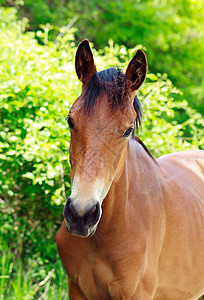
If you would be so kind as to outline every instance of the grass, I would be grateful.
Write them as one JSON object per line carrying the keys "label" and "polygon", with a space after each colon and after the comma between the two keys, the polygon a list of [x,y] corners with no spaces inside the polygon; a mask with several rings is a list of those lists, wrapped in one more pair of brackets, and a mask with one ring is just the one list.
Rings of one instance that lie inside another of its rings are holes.
{"label": "grass", "polygon": [[0,290],[0,300],[31,300],[35,299],[42,300],[62,300],[68,299],[67,277],[60,261],[58,257],[54,265],[50,264],[44,265],[39,264],[39,260],[28,260],[25,264],[21,258],[15,258],[13,253],[3,253],[1,260]]}

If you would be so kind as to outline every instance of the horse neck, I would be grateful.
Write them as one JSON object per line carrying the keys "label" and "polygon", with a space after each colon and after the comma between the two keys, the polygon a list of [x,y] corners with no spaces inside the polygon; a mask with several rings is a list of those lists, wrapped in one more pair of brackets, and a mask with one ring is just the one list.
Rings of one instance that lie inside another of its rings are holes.
{"label": "horse neck", "polygon": [[[144,197],[148,201],[154,201],[155,195],[158,195],[159,187],[158,165],[154,160],[137,141],[132,138],[129,141],[124,166],[120,176],[117,181],[112,184],[108,194],[103,201],[103,213],[99,228],[105,231],[114,226],[116,229],[121,222],[123,228],[125,228],[125,224],[129,222],[130,216],[129,214],[132,213],[132,209],[129,208],[137,205],[137,209],[141,207],[140,212],[144,209]],[[151,210],[151,205],[146,204]]]}

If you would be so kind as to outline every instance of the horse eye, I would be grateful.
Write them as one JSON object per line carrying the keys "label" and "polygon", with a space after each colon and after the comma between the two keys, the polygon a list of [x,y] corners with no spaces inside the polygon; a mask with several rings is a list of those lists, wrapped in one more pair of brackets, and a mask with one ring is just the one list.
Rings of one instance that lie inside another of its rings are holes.
{"label": "horse eye", "polygon": [[123,137],[127,137],[133,132],[134,128],[132,127],[128,129],[122,134]]}
{"label": "horse eye", "polygon": [[74,129],[74,125],[72,120],[71,117],[68,116],[66,119],[70,129]]}

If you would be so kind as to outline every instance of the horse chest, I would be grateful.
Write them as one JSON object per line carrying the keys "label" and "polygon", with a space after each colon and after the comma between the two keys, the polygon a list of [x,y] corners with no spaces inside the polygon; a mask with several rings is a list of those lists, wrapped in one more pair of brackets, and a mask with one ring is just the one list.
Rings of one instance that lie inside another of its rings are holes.
{"label": "horse chest", "polygon": [[72,277],[74,281],[86,297],[86,298],[90,300],[99,299],[111,299],[108,288],[109,284],[112,280],[113,276],[111,268],[104,260],[93,255],[86,255],[80,262],[75,264],[74,269],[73,267]]}
{"label": "horse chest", "polygon": [[72,268],[72,273],[70,277],[80,289],[88,300],[92,300],[99,299],[97,300],[122,299],[131,299],[135,291],[135,265],[134,267],[130,264],[129,259],[125,259],[119,263],[115,263],[115,261],[89,253],[86,253],[82,259],[78,259],[74,260],[75,264]]}

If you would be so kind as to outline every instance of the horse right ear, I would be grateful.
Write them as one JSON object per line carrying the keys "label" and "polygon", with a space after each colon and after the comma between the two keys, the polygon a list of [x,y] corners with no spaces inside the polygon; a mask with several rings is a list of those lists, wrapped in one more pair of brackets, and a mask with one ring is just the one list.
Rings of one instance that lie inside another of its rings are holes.
{"label": "horse right ear", "polygon": [[76,53],[75,60],[75,67],[77,75],[80,81],[81,81],[84,83],[86,83],[88,79],[92,75],[96,73],[96,67],[94,61],[92,52],[89,45],[89,41],[87,40],[83,40],[79,45]]}
{"label": "horse right ear", "polygon": [[133,57],[128,66],[126,72],[126,76],[131,82],[131,90],[133,91],[139,89],[140,85],[141,86],[145,79],[147,70],[147,61],[145,53],[144,53],[140,48],[136,53],[134,57]]}

